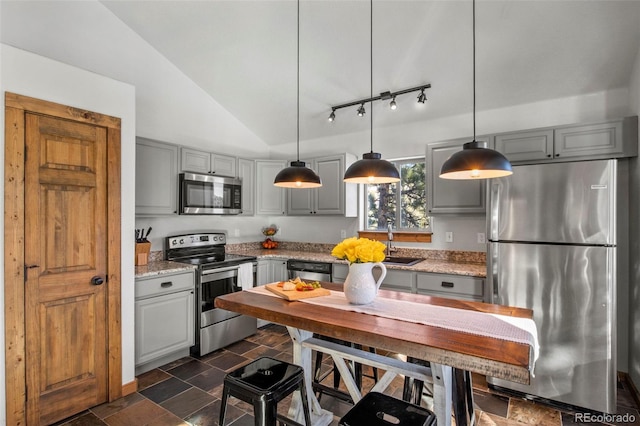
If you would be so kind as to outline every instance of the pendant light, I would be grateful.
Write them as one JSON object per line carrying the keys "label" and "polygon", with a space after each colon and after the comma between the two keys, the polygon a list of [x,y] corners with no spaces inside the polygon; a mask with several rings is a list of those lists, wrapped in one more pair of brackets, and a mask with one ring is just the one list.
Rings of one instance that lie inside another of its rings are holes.
{"label": "pendant light", "polygon": [[475,0],[473,0],[473,140],[464,144],[462,150],[453,154],[450,158],[446,160],[441,169],[440,178],[449,179],[482,179],[502,177],[513,174],[510,162],[500,152],[486,148],[486,142],[476,141],[476,69],[475,58],[476,54],[475,31]]}
{"label": "pendant light", "polygon": [[274,180],[274,185],[279,187],[290,188],[316,188],[322,186],[320,177],[312,170],[306,167],[306,163],[300,160],[299,152],[300,138],[300,92],[299,88],[300,72],[300,1],[297,1],[297,160],[290,163],[290,166],[283,169],[277,174]]}
{"label": "pendant light", "polygon": [[[391,163],[381,158],[381,154],[373,152],[373,101],[371,101],[370,122],[370,152],[363,154],[363,159],[355,162],[346,170],[344,177],[344,181],[348,183],[381,184],[397,182],[401,179],[397,168]],[[370,19],[371,23],[370,28],[371,33],[370,72],[370,90],[371,98],[373,98],[373,2],[370,0]]]}

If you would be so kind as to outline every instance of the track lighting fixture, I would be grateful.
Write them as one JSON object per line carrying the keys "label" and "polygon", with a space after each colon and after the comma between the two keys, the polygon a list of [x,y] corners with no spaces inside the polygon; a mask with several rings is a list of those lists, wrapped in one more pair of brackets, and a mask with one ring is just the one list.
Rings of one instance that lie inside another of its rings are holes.
{"label": "track lighting fixture", "polygon": [[424,85],[418,86],[394,92],[386,91],[377,96],[358,100],[334,106],[331,107],[331,112],[328,119],[329,122],[333,122],[336,118],[335,111],[339,109],[359,105],[357,112],[360,117],[365,115],[364,103],[371,103],[377,100],[385,100],[392,99],[389,105],[392,110],[397,109],[396,96],[418,91],[422,91],[417,101],[420,103],[425,103],[427,99],[424,90],[431,88],[431,84],[426,84]]}
{"label": "track lighting fixture", "polygon": [[482,179],[502,177],[507,176],[512,174],[512,167],[510,163],[504,155],[497,151],[487,148],[485,142],[476,141],[476,62],[475,58],[476,54],[475,25],[475,0],[473,0],[473,21],[473,62],[473,140],[464,144],[462,150],[455,153],[443,163],[439,177],[446,179]]}
{"label": "track lighting fixture", "polygon": [[274,185],[279,187],[290,188],[316,188],[322,186],[320,177],[312,170],[306,167],[306,163],[300,160],[299,152],[300,138],[300,89],[300,34],[300,0],[297,3],[297,128],[297,161],[291,161],[290,166],[281,170],[276,176],[274,180]]}
{"label": "track lighting fixture", "polygon": [[424,94],[424,89],[422,89],[421,94],[417,97],[418,101],[416,102],[424,104],[425,103],[427,99],[425,93]]}

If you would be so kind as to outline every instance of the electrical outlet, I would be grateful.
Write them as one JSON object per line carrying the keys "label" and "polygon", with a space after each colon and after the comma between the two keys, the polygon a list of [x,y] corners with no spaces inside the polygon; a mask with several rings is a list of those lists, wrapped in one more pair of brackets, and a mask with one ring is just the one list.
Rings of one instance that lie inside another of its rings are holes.
{"label": "electrical outlet", "polygon": [[485,233],[477,233],[477,242],[478,244],[482,244],[486,243],[486,240]]}
{"label": "electrical outlet", "polygon": [[453,241],[453,232],[449,231],[448,230],[445,234],[445,241],[449,243],[452,243]]}
{"label": "electrical outlet", "polygon": [[340,232],[340,238],[344,239],[345,237],[346,239],[346,230],[344,229],[343,228]]}
{"label": "electrical outlet", "polygon": [[239,237],[240,235],[240,229],[234,229],[234,237]]}

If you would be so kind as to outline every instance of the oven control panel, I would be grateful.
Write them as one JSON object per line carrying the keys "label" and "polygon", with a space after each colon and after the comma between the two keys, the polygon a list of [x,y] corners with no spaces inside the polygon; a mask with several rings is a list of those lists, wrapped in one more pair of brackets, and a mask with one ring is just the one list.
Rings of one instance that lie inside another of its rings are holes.
{"label": "oven control panel", "polygon": [[226,235],[223,233],[208,233],[206,234],[193,234],[172,236],[167,238],[168,248],[172,249],[216,245],[222,245],[226,244]]}

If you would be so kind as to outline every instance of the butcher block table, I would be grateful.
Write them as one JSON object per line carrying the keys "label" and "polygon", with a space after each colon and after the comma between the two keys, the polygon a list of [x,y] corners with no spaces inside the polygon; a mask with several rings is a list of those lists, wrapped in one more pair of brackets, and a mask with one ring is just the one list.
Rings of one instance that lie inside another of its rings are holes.
{"label": "butcher block table", "polygon": [[[329,425],[333,418],[332,413],[322,409],[311,388],[313,374],[312,350],[320,351],[331,355],[344,380],[348,391],[356,403],[362,396],[349,371],[346,361],[354,361],[387,371],[370,391],[383,392],[397,374],[433,383],[434,409],[439,425],[450,425],[453,407],[457,425],[474,424],[470,372],[528,384],[534,361],[534,344],[531,345],[388,317],[374,315],[298,301],[288,301],[258,287],[254,289],[219,296],[215,300],[216,307],[252,316],[286,326],[293,342],[293,361],[304,368],[308,396],[314,425]],[[464,310],[453,312],[474,314],[478,312],[500,315],[518,321],[531,321],[532,311],[527,309],[380,290],[377,298],[393,299],[395,305],[411,305],[415,307],[415,303]],[[365,346],[430,362],[430,367],[330,342],[313,337],[314,333]],[[288,414],[303,423],[299,396],[295,396]],[[342,284],[322,282],[322,287],[332,290],[334,295],[341,296]]]}

